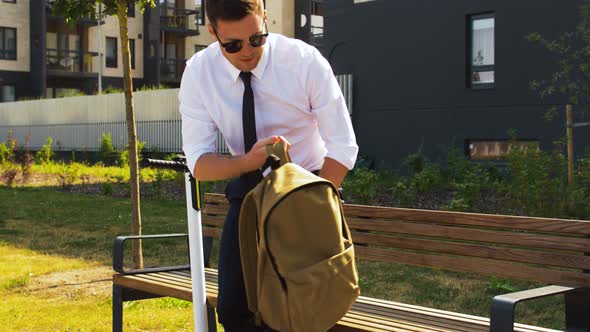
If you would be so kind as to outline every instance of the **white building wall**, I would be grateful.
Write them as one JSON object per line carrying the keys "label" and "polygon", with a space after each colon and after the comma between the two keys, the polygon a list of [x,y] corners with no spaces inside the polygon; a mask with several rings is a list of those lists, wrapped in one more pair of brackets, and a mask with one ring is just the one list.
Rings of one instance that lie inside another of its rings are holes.
{"label": "white building wall", "polygon": [[30,26],[29,21],[30,11],[29,7],[30,1],[17,0],[16,3],[0,2],[0,27],[16,28],[17,48],[17,60],[4,60],[0,59],[0,70],[26,72],[30,71]]}
{"label": "white building wall", "polygon": [[[102,66],[102,72],[103,76],[112,77],[123,77],[122,45],[119,37],[120,33],[118,20],[116,16],[107,16],[101,28]],[[135,40],[135,68],[132,72],[132,77],[140,79],[144,77],[143,52],[143,15],[140,10],[140,5],[135,5],[135,17],[128,17],[128,30],[129,38]],[[118,59],[116,68],[107,68],[105,59],[106,49],[106,37],[113,37],[117,38],[117,55]],[[88,38],[89,44],[89,51],[94,52],[98,52],[98,26],[89,27],[89,34]],[[93,60],[92,68],[98,68],[98,55]],[[142,40],[138,37],[142,34]]]}

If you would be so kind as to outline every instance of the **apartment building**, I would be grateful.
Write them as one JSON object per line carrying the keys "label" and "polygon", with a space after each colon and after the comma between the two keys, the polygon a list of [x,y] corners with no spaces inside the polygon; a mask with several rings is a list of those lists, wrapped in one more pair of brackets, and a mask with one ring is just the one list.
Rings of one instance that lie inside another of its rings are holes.
{"label": "apartment building", "polygon": [[[65,24],[63,18],[52,14],[52,0],[0,0],[0,102],[39,98],[49,98],[80,94],[96,94],[101,84],[103,90],[109,87],[121,88],[123,75],[122,50],[117,17],[112,16],[99,20],[99,14],[80,19],[72,25]],[[178,87],[187,59],[214,41],[206,29],[207,20],[203,0],[157,0],[155,8],[147,8],[142,14],[139,6],[131,5],[128,11],[128,23],[133,81],[135,87],[165,85],[169,87]],[[268,26],[270,31],[308,40],[309,33],[301,33],[301,18],[295,15],[295,9],[312,8],[308,4],[319,0],[268,0],[266,3],[269,15]]]}

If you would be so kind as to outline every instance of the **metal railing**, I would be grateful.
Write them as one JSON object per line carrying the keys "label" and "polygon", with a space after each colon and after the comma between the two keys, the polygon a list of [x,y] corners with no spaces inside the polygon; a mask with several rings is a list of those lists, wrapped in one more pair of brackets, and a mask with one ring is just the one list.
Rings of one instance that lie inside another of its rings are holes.
{"label": "metal railing", "polygon": [[[100,96],[85,96],[29,101],[0,103],[0,142],[5,141],[9,133],[23,146],[28,141],[29,149],[39,150],[49,137],[53,138],[54,150],[69,151],[99,151],[102,133],[111,133],[113,146],[121,150],[127,145],[127,132],[125,118],[124,94],[108,94]],[[134,92],[134,99],[138,139],[147,143],[146,148],[155,149],[162,152],[182,152],[181,119],[179,110],[178,89],[150,91]],[[350,112],[352,112],[353,74],[336,75]],[[218,134],[216,145],[218,153],[230,153],[222,136]]]}
{"label": "metal railing", "polygon": [[161,27],[166,29],[183,30],[193,30],[189,28],[189,16],[198,14],[196,10],[168,7],[161,7],[160,14],[160,23]]}
{"label": "metal railing", "polygon": [[92,59],[96,54],[88,52],[83,52],[75,50],[48,49],[46,51],[47,70],[57,70],[71,72],[80,72],[89,73],[93,72]]}

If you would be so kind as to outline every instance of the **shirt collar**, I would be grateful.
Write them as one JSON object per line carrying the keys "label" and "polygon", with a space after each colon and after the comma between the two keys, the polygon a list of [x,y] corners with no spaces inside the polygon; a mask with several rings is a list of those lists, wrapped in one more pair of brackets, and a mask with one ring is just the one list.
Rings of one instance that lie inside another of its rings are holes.
{"label": "shirt collar", "polygon": [[[268,61],[271,45],[271,34],[267,38],[267,42],[265,43],[262,56],[258,64],[251,72],[257,79],[262,79],[263,76],[268,63]],[[231,78],[235,83],[238,79],[241,71],[238,69],[226,59],[221,50],[221,46],[218,42],[218,47],[219,55],[223,60],[223,64]]]}

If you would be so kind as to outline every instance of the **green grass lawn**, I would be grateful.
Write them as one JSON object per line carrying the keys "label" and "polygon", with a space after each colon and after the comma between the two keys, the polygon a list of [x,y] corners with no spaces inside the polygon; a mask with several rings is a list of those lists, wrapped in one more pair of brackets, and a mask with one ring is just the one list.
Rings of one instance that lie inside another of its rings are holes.
{"label": "green grass lawn", "polygon": [[[111,324],[111,301],[109,292],[88,293],[88,287],[83,291],[73,292],[34,287],[53,274],[101,267],[107,268],[111,265],[113,238],[118,235],[129,234],[130,209],[128,199],[105,196],[76,194],[57,190],[53,187],[22,187],[10,188],[0,185],[0,297],[0,325],[16,331],[109,331]],[[503,280],[493,280],[483,277],[408,266],[360,261],[359,268],[363,295],[471,314],[487,316],[489,303],[493,295],[538,286],[528,283]],[[179,331],[192,329],[191,305],[187,302],[166,298],[125,303],[125,329],[131,331]],[[185,201],[145,199],[141,201],[143,234],[178,233],[186,232]],[[517,311],[517,320],[525,323],[563,329],[562,301],[559,297],[520,305]],[[186,262],[186,243],[168,240],[157,242],[144,242],[144,258],[147,265],[177,264]],[[107,280],[98,284],[111,286]]]}

